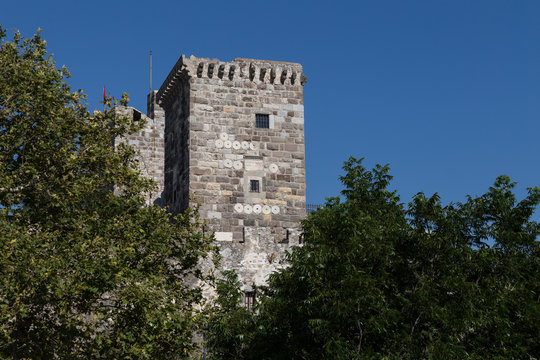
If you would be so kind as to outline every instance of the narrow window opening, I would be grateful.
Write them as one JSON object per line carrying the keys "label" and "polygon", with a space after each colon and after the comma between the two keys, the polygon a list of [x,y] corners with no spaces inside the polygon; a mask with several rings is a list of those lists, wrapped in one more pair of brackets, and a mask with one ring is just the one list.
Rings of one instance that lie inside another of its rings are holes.
{"label": "narrow window opening", "polygon": [[208,66],[208,71],[207,71],[209,79],[210,78],[214,77],[213,76],[215,64],[214,63],[210,63]]}
{"label": "narrow window opening", "polygon": [[256,114],[256,128],[269,128],[270,123],[268,114]]}
{"label": "narrow window opening", "polygon": [[250,310],[254,307],[256,298],[256,294],[255,291],[247,291],[246,293],[245,291],[243,302],[245,307],[249,310]]}
{"label": "narrow window opening", "polygon": [[201,78],[203,73],[203,71],[204,63],[200,62],[202,63],[199,63],[197,70],[197,77]]}
{"label": "narrow window opening", "polygon": [[235,66],[230,66],[229,71],[229,79],[232,80],[233,80],[234,75],[235,71]]}
{"label": "narrow window opening", "polygon": [[290,234],[289,229],[286,229],[286,232],[285,237],[282,241],[282,243],[287,244],[289,243]]}
{"label": "narrow window opening", "polygon": [[260,71],[259,79],[260,81],[264,81],[265,75],[266,73],[266,69],[265,68],[261,68]]}
{"label": "narrow window opening", "polygon": [[260,184],[259,180],[250,180],[250,192],[260,192]]}
{"label": "narrow window opening", "polygon": [[225,64],[224,66],[223,64],[219,66],[218,71],[218,76],[221,80],[222,79],[224,74]]}

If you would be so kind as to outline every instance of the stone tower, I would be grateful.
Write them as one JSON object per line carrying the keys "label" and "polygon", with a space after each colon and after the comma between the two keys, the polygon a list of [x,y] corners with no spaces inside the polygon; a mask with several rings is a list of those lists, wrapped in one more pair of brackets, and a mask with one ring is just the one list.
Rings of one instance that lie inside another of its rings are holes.
{"label": "stone tower", "polygon": [[278,267],[287,247],[300,243],[300,222],[305,215],[305,168],[303,86],[307,80],[300,64],[246,59],[236,59],[230,62],[181,56],[158,91],[149,95],[148,112],[153,124],[164,125],[164,179],[160,201],[175,213],[181,212],[189,206],[198,205],[201,217],[206,221],[209,231],[214,232],[223,257],[222,267],[236,270],[246,289],[253,285],[265,284],[268,275]]}

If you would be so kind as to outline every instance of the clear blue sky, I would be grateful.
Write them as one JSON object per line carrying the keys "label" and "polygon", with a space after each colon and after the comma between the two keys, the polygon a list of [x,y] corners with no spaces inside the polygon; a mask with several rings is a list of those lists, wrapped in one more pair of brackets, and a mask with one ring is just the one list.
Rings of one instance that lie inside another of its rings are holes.
{"label": "clear blue sky", "polygon": [[518,193],[523,195],[527,186],[540,186],[540,1],[457,0],[447,1],[374,1],[158,1],[4,1],[0,11],[0,23],[6,28],[19,28],[24,36],[31,36],[40,26],[58,65],[66,64],[72,73],[71,86],[87,91],[91,108],[98,108],[104,84],[113,96],[128,91],[133,106],[145,111],[149,80],[149,50],[153,51],[153,86],[157,89],[181,54],[229,60],[241,57],[300,62],[309,80],[304,89],[306,135],[307,201],[320,204],[326,197],[339,194],[341,165],[349,156],[366,157],[366,166],[390,163],[394,177],[393,186],[407,203],[416,192],[439,193],[444,202],[464,200],[466,194],[477,195],[486,191],[498,174],[507,174],[518,182]]}

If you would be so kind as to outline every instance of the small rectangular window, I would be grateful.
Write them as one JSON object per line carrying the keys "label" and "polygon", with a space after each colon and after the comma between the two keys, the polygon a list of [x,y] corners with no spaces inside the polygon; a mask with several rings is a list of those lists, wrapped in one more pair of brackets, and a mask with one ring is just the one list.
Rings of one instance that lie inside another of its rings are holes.
{"label": "small rectangular window", "polygon": [[270,125],[269,116],[268,114],[256,114],[256,128],[269,128]]}
{"label": "small rectangular window", "polygon": [[250,192],[260,192],[260,185],[259,180],[250,180]]}
{"label": "small rectangular window", "polygon": [[252,309],[255,304],[256,296],[255,291],[246,291],[244,295],[244,305],[248,310]]}

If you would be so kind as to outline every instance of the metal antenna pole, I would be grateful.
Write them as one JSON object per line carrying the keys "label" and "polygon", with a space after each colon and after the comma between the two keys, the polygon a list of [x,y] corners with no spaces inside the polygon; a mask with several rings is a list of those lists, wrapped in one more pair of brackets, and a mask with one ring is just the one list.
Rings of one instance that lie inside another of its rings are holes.
{"label": "metal antenna pole", "polygon": [[150,49],[150,93],[152,93],[152,52]]}

